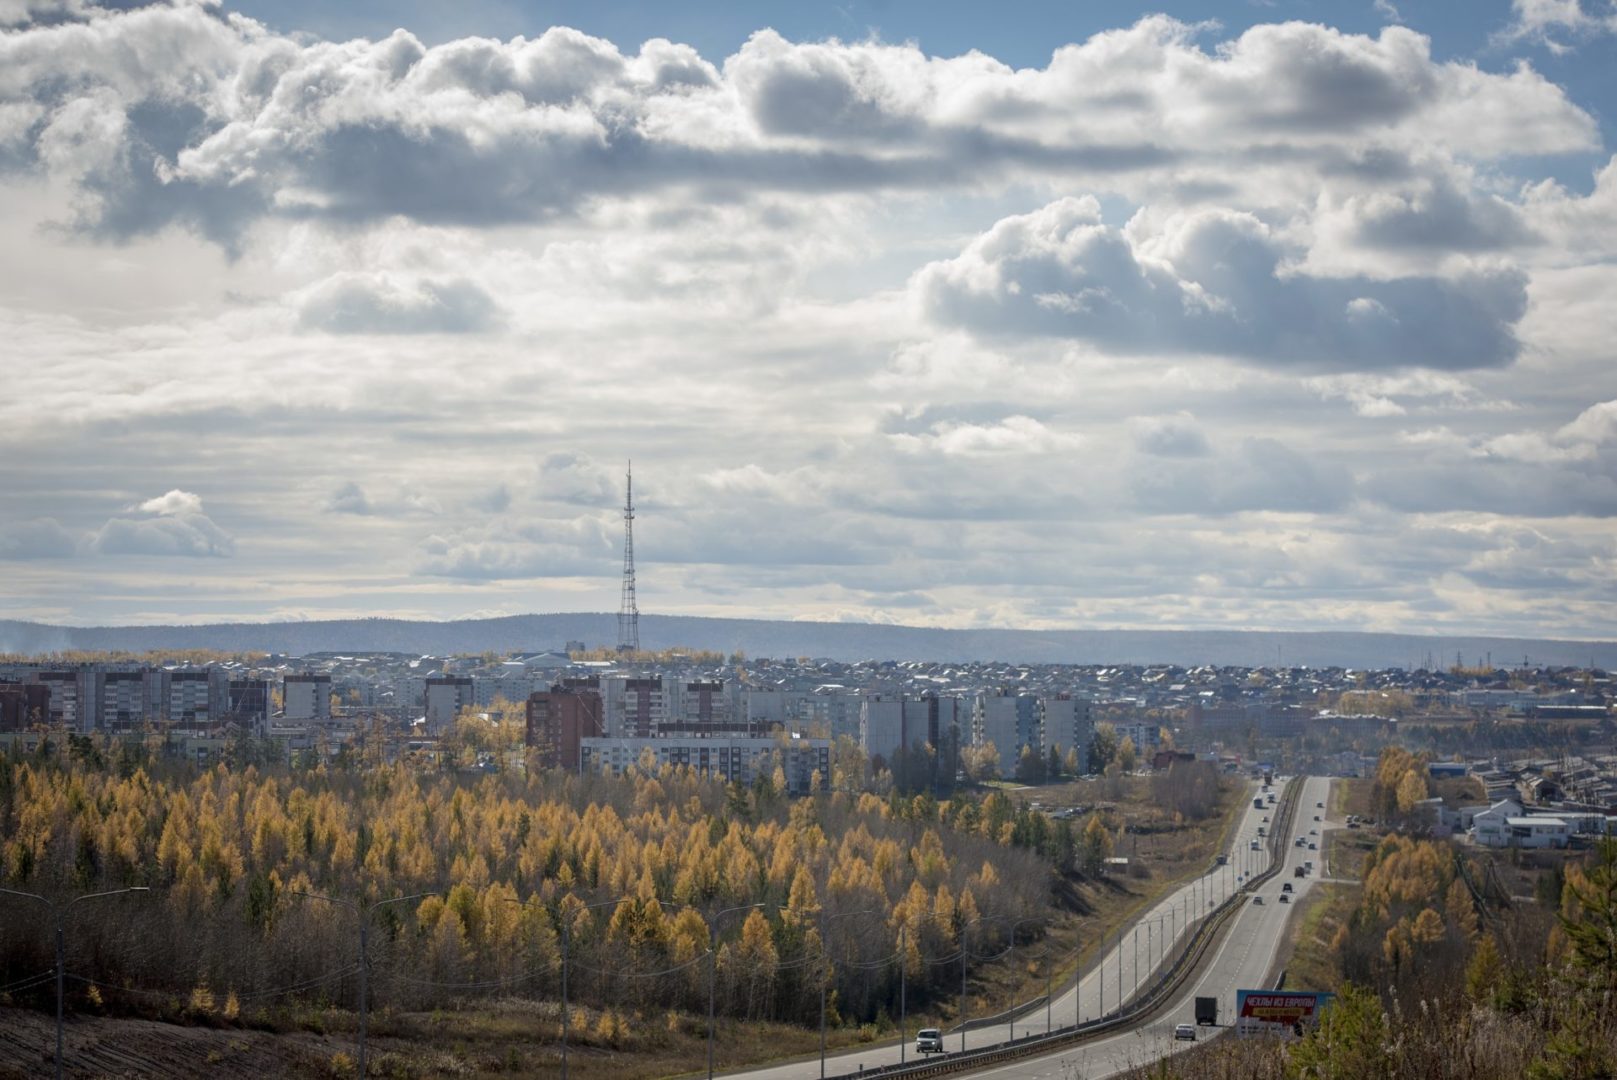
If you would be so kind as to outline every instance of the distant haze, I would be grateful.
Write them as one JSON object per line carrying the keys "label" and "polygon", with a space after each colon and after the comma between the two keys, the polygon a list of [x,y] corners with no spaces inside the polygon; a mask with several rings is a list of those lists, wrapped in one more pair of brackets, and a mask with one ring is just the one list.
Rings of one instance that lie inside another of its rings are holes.
{"label": "distant haze", "polygon": [[[777,658],[812,657],[849,661],[869,659],[1093,664],[1144,663],[1378,668],[1420,665],[1429,655],[1436,666],[1448,668],[1459,653],[1468,666],[1490,658],[1500,668],[1519,664],[1611,667],[1617,663],[1617,643],[1481,637],[1446,637],[1340,632],[1146,631],[1132,630],[1028,631],[993,629],[944,629],[885,625],[730,619],[642,615],[641,641],[646,650],[686,647]],[[616,641],[615,615],[593,613],[564,613],[439,622],[381,619],[131,627],[66,627],[0,620],[0,651],[35,653],[70,649],[134,651],[199,648],[290,653],[386,651],[437,654],[558,649],[571,639],[594,647]]]}

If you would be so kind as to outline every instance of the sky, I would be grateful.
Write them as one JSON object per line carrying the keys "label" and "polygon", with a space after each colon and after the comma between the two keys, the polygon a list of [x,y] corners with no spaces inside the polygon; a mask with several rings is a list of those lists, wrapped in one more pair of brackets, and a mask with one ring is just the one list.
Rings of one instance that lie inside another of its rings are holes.
{"label": "sky", "polygon": [[88,625],[387,616],[443,618],[618,608],[624,471],[633,459],[639,592],[643,612],[971,627],[1351,630],[1617,638],[1617,4],[1607,0],[1417,0],[948,5],[905,0],[714,5],[270,0],[99,5],[87,0],[0,0],[0,617]]}

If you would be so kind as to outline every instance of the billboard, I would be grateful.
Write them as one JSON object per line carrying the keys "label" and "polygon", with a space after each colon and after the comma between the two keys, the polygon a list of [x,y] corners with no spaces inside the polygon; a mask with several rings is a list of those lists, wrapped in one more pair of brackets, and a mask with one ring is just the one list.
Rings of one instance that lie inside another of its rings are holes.
{"label": "billboard", "polygon": [[1237,1035],[1267,1035],[1298,1034],[1317,1023],[1321,1011],[1335,995],[1326,992],[1245,990],[1237,990],[1235,1025]]}

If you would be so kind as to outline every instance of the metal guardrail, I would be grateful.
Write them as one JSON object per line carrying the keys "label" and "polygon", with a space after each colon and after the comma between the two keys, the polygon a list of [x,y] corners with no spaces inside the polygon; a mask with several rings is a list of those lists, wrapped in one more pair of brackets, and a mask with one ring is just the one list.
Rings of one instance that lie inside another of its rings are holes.
{"label": "metal guardrail", "polygon": [[1008,1023],[1012,1019],[1032,1012],[1046,1003],[1049,995],[1040,995],[1035,998],[991,1015],[969,1018],[962,1024],[958,1024],[947,1030],[946,1034],[958,1034],[961,1030],[970,1031],[974,1029],[990,1027]]}
{"label": "metal guardrail", "polygon": [[[1221,904],[1196,928],[1182,953],[1144,993],[1113,1015],[1043,1034],[1034,1035],[934,1061],[889,1065],[839,1074],[836,1080],[878,1077],[927,1078],[978,1069],[1026,1057],[1034,1056],[1103,1036],[1152,1015],[1174,998],[1197,967],[1226,923],[1254,887],[1275,877],[1285,865],[1284,848],[1280,841],[1290,831],[1303,779],[1294,777],[1277,803],[1270,843],[1271,866],[1251,878]],[[1286,823],[1285,828],[1278,827],[1282,818]]]}

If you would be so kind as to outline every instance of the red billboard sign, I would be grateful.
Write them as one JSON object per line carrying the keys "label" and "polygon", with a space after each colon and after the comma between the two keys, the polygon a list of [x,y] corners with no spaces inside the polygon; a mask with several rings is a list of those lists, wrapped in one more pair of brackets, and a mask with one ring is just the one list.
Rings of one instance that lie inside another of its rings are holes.
{"label": "red billboard sign", "polygon": [[1305,1028],[1317,1023],[1320,1012],[1334,995],[1321,992],[1237,990],[1235,1027],[1238,1035],[1301,1033]]}

